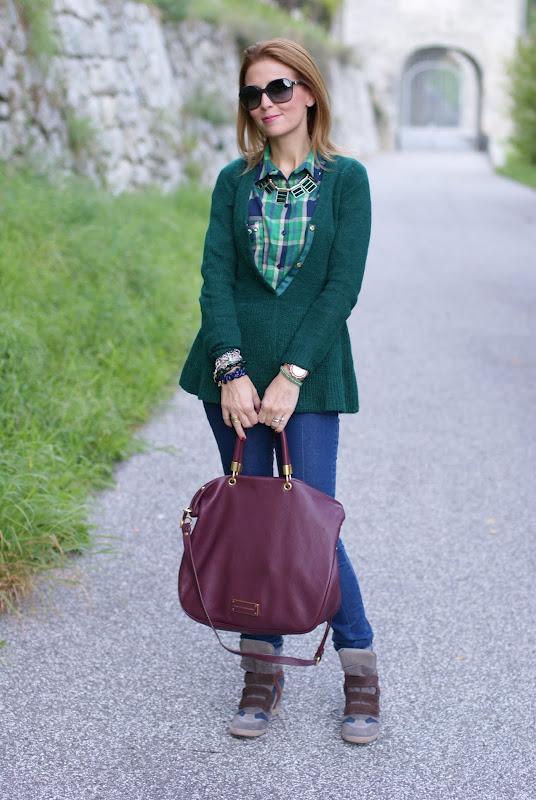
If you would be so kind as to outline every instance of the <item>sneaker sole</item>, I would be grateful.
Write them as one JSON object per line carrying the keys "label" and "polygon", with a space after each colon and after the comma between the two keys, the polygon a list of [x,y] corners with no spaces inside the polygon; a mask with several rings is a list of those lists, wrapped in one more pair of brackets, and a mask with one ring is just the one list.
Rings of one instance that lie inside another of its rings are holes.
{"label": "sneaker sole", "polygon": [[279,702],[272,710],[270,719],[268,725],[265,729],[257,731],[234,728],[230,726],[229,731],[233,736],[239,737],[252,738],[256,738],[266,733],[268,730],[273,719],[276,718],[279,712],[281,704],[281,698]]}
{"label": "sneaker sole", "polygon": [[268,731],[268,727],[263,730],[255,731],[247,730],[243,730],[230,727],[229,730],[232,735],[236,737],[245,738],[255,738],[260,736],[264,734]]}
{"label": "sneaker sole", "polygon": [[342,738],[346,741],[351,743],[366,744],[370,743],[376,740],[379,734],[378,733],[369,737],[365,737],[353,736],[341,734]]}

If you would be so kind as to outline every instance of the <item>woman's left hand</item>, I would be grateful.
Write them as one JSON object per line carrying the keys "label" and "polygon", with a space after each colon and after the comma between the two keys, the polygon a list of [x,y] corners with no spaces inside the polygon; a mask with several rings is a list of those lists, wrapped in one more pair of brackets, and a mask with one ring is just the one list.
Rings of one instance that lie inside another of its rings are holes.
{"label": "woman's left hand", "polygon": [[[279,433],[284,429],[289,419],[294,411],[298,401],[300,392],[300,387],[292,383],[280,373],[273,380],[268,387],[262,399],[260,411],[258,415],[258,419],[259,423],[264,424],[270,427],[275,431]],[[281,420],[279,423],[273,420]]]}

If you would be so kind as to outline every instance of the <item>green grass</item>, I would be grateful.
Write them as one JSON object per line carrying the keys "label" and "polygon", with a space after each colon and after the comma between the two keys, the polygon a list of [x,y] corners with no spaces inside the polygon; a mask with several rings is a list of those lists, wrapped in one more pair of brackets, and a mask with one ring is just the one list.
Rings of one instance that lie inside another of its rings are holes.
{"label": "green grass", "polygon": [[510,157],[504,167],[497,169],[498,173],[511,179],[525,184],[536,189],[536,166],[516,157]]}
{"label": "green grass", "polygon": [[27,41],[28,53],[39,61],[42,68],[46,68],[49,58],[58,52],[59,44],[52,27],[52,0],[16,0],[16,4],[27,31]]}
{"label": "green grass", "polygon": [[0,606],[15,605],[45,570],[70,564],[69,554],[92,546],[87,517],[89,493],[110,483],[114,463],[137,448],[132,433],[173,385],[198,322],[199,264],[208,211],[209,193],[188,187],[169,197],[153,192],[116,198],[76,180],[60,189],[35,176],[11,174],[0,164]]}

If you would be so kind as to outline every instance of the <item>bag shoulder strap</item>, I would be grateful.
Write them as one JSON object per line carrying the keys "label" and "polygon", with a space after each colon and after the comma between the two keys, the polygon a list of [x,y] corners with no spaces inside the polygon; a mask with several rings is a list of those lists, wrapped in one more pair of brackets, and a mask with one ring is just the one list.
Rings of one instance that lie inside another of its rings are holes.
{"label": "bag shoulder strap", "polygon": [[256,660],[271,663],[292,666],[317,666],[321,660],[324,650],[331,623],[327,623],[322,639],[313,659],[304,659],[287,656],[276,656],[236,650],[228,647],[223,643],[216,629],[213,624],[205,605],[201,590],[195,565],[191,543],[191,524],[185,513],[181,522],[181,526],[183,535],[184,545],[190,559],[200,600],[207,620],[221,646],[229,652],[235,654],[253,658]]}

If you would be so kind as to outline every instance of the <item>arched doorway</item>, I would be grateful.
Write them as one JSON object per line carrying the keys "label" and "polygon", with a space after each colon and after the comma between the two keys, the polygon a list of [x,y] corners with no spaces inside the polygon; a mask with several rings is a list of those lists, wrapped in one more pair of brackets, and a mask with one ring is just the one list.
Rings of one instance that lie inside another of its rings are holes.
{"label": "arched doorway", "polygon": [[405,62],[402,76],[399,121],[397,136],[397,143],[400,149],[446,149],[457,150],[482,148],[480,129],[482,86],[481,70],[475,60],[467,54],[454,48],[432,47],[416,51]]}

